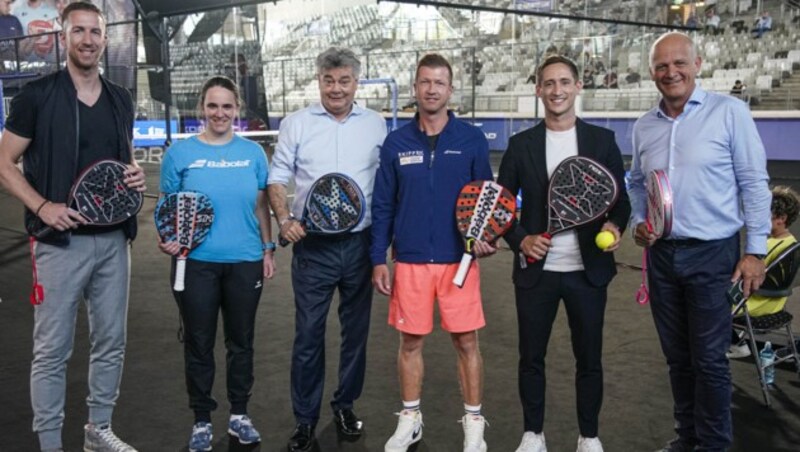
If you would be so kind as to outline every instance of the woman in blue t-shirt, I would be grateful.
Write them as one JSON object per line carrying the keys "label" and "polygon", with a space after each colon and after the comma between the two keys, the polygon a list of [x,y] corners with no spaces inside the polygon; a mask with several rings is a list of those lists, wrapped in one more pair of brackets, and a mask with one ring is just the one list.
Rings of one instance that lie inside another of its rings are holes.
{"label": "woman in blue t-shirt", "polygon": [[[218,406],[212,395],[215,366],[213,354],[218,316],[222,312],[227,355],[227,394],[231,406],[228,432],[244,444],[259,442],[260,436],[247,415],[247,404],[253,383],[253,350],[255,317],[264,279],[273,277],[274,269],[273,254],[275,246],[271,239],[271,230],[266,191],[268,168],[266,156],[259,144],[233,134],[233,124],[241,106],[238,88],[233,81],[225,77],[217,76],[208,80],[202,88],[199,101],[200,115],[205,118],[205,130],[197,135],[176,143],[166,153],[162,166],[160,185],[161,192],[196,191],[206,194],[211,200],[215,211],[215,219],[205,240],[189,254],[186,267],[184,292],[174,292],[184,326],[184,351],[186,384],[195,421],[189,443],[190,451],[211,450],[212,432],[210,412]],[[177,242],[159,243],[161,251],[174,256],[180,251]]]}

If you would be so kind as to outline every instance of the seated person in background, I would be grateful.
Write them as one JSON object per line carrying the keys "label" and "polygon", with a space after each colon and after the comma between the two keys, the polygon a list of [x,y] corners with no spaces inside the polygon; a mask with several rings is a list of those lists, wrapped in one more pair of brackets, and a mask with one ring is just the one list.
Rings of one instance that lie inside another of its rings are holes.
{"label": "seated person in background", "polygon": [[586,66],[583,73],[583,89],[592,89],[596,88],[594,80],[595,72],[591,66]]}
{"label": "seated person in background", "polygon": [[730,94],[736,97],[742,97],[742,95],[746,89],[746,87],[742,82],[741,80],[736,80],[730,91]]}
{"label": "seated person in background", "polygon": [[618,83],[618,77],[616,72],[612,68],[612,70],[604,75],[603,80],[603,88],[615,89],[619,88]]}
{"label": "seated person in background", "polygon": [[761,16],[755,21],[754,27],[751,31],[754,36],[753,37],[757,39],[762,37],[763,34],[767,31],[771,31],[772,27],[772,19],[768,11],[763,11]]}
{"label": "seated person in background", "polygon": [[686,27],[695,29],[698,28],[698,20],[695,14],[693,13],[687,18],[685,26],[687,26]]}
{"label": "seated person in background", "polygon": [[[772,190],[771,210],[772,214],[772,227],[767,242],[768,253],[764,261],[768,265],[791,245],[797,241],[788,228],[797,219],[800,208],[800,198],[796,192],[787,186],[775,186]],[[756,295],[752,295],[746,302],[747,309],[752,318],[776,313],[783,310],[787,297],[773,298]],[[739,337],[735,329],[732,338],[732,344],[726,356],[730,358],[742,358],[747,357],[751,354],[748,344]]]}
{"label": "seated person in background", "polygon": [[719,32],[720,22],[720,17],[713,8],[706,11],[705,16],[706,17],[705,28],[706,33],[715,35]]}

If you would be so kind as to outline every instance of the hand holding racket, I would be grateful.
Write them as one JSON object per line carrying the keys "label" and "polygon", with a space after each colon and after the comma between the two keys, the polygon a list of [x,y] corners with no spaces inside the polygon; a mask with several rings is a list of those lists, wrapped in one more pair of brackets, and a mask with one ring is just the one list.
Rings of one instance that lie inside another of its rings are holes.
{"label": "hand holding racket", "polygon": [[645,181],[647,198],[646,209],[646,217],[644,225],[647,234],[646,238],[641,237],[641,231],[637,225],[637,243],[645,244],[642,259],[642,281],[636,295],[636,299],[639,304],[646,304],[649,300],[649,294],[647,284],[647,250],[656,240],[671,233],[673,214],[673,199],[671,186],[665,170],[652,170],[647,176]]}
{"label": "hand holding racket", "polygon": [[162,243],[177,242],[180,247],[176,263],[174,290],[179,292],[184,290],[184,284],[186,260],[190,251],[200,245],[207,237],[214,219],[214,211],[210,200],[205,194],[194,192],[179,192],[164,195],[159,201],[155,209],[154,216],[157,232]]}
{"label": "hand holding racket", "polygon": [[469,270],[474,254],[473,247],[477,240],[492,244],[512,227],[516,205],[516,199],[506,188],[492,181],[473,181],[464,186],[459,194],[456,205],[456,216],[457,226],[465,241],[465,250],[459,268],[452,282],[462,288]]}
{"label": "hand holding racket", "polygon": [[[548,230],[541,235],[548,240],[554,235],[592,222],[606,215],[609,210],[613,207],[619,195],[619,186],[613,174],[605,167],[592,159],[580,156],[574,156],[563,160],[555,169],[549,181],[548,196]],[[520,265],[523,269],[530,263],[536,262],[535,258],[527,256],[520,256]]]}
{"label": "hand holding racket", "polygon": [[[66,204],[67,208],[80,215],[79,223],[100,226],[108,226],[121,223],[136,215],[142,207],[143,201],[143,196],[138,187],[131,188],[126,183],[128,167],[120,161],[108,159],[96,162],[82,171],[73,183]],[[35,238],[41,238],[51,233],[55,229],[49,225],[34,233]]]}
{"label": "hand holding racket", "polygon": [[[339,234],[348,232],[357,226],[365,216],[366,202],[363,194],[354,180],[342,173],[329,173],[316,180],[312,186],[307,196],[300,224],[306,233],[317,234]],[[291,242],[281,235],[278,240],[281,246],[286,246]]]}

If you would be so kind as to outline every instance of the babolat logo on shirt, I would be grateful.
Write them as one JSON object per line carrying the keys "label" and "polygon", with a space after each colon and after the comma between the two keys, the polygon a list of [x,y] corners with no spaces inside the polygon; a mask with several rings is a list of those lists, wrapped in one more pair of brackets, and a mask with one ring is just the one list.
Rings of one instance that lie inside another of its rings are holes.
{"label": "babolat logo on shirt", "polygon": [[455,150],[447,149],[449,150],[445,150],[444,153],[445,155],[450,154],[454,154],[458,155],[462,154],[462,151],[460,150]]}
{"label": "babolat logo on shirt", "polygon": [[250,160],[243,160],[227,161],[223,160],[218,162],[214,161],[208,161],[206,166],[209,168],[237,168],[248,167],[250,164]]}
{"label": "babolat logo on shirt", "polygon": [[415,150],[413,151],[406,151],[398,153],[399,161],[400,165],[416,164],[423,163],[423,150]]}
{"label": "babolat logo on shirt", "polygon": [[205,167],[207,160],[203,159],[199,159],[189,165],[188,168],[192,169],[193,168],[200,168]]}

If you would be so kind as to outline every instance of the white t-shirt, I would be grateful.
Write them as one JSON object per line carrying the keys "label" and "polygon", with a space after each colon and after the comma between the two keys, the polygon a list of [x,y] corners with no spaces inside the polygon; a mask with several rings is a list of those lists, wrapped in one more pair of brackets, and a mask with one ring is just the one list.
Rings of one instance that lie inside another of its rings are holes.
{"label": "white t-shirt", "polygon": [[20,21],[23,27],[23,30],[26,35],[39,35],[43,33],[50,33],[36,37],[32,54],[27,57],[27,61],[54,61],[54,51],[57,35],[51,32],[60,30],[60,26],[56,27],[53,25],[57,23],[58,12],[50,2],[41,2],[37,7],[33,8],[29,5],[27,0],[20,0],[15,3],[12,12]]}
{"label": "white t-shirt", "polygon": [[[584,267],[581,256],[577,234],[575,230],[571,230],[552,236],[552,245],[545,258],[544,271],[563,272],[582,271]],[[556,167],[566,158],[578,155],[576,128],[574,127],[565,131],[546,130],[546,157],[548,177],[551,177]]]}

